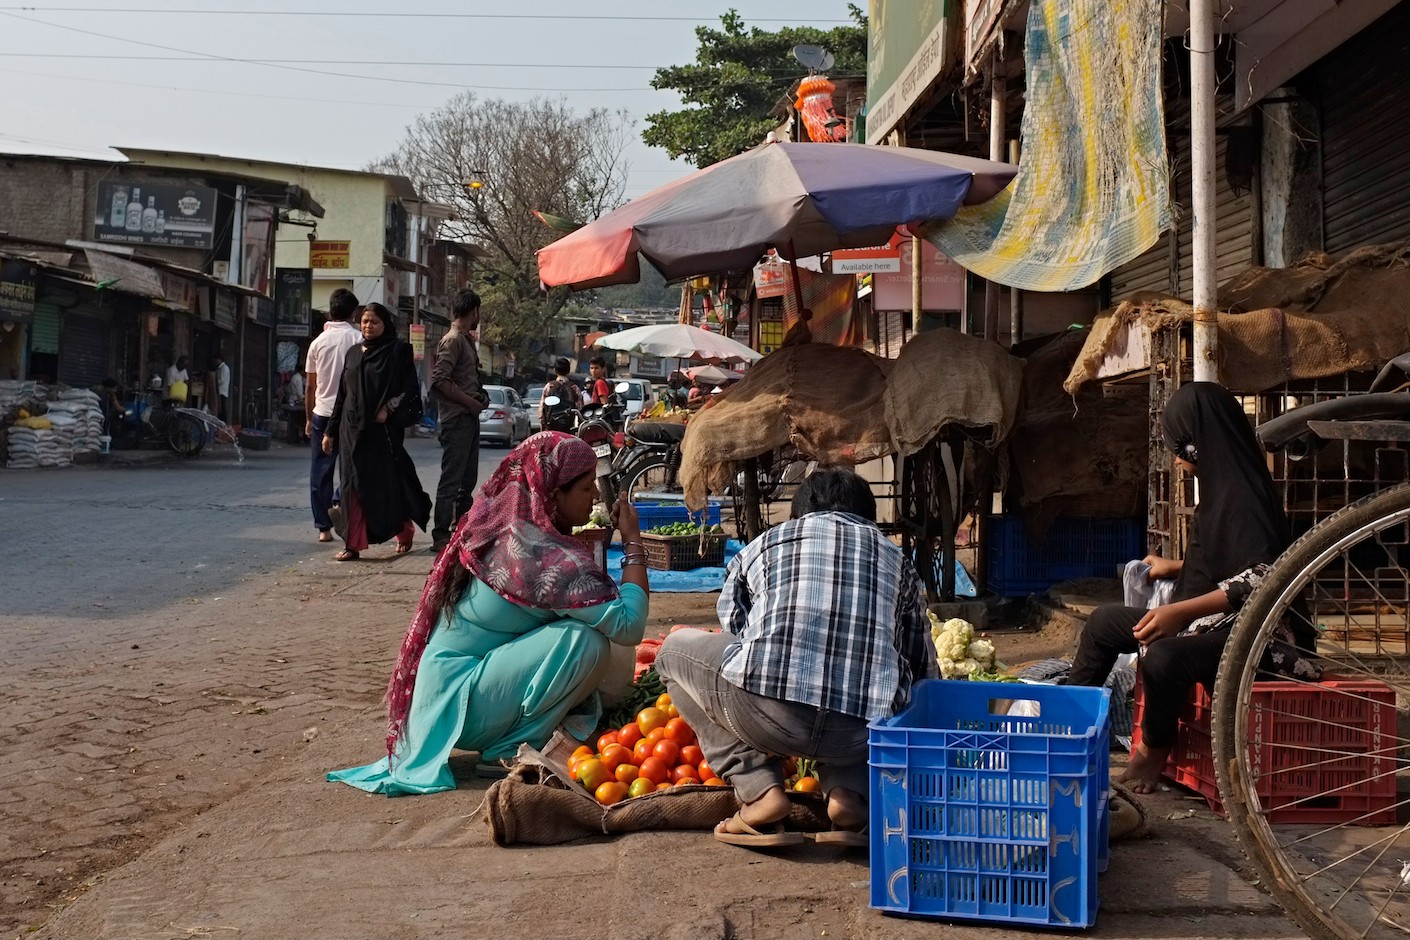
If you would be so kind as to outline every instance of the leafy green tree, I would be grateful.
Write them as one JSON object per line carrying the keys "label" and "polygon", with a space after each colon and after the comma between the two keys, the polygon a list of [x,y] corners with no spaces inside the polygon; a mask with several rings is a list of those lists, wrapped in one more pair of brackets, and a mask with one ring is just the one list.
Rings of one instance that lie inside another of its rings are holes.
{"label": "leafy green tree", "polygon": [[648,145],[665,148],[673,158],[681,158],[702,168],[758,145],[776,124],[769,111],[806,71],[791,54],[795,44],[819,45],[832,53],[836,61],[831,75],[865,75],[867,42],[866,17],[856,5],[849,4],[849,13],[857,24],[825,30],[808,27],[787,27],[774,32],[745,27],[743,18],[734,9],[720,17],[722,28],[696,27],[699,46],[695,63],[658,69],[651,83],[655,89],[678,91],[686,107],[676,111],[661,111],[647,116],[643,138]]}

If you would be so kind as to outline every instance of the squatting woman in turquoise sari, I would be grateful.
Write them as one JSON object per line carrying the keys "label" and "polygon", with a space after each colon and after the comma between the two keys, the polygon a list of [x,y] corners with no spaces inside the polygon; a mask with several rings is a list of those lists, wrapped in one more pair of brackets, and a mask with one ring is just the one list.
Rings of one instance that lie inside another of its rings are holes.
{"label": "squatting woman in turquoise sari", "polygon": [[595,456],[590,446],[572,435],[544,431],[529,438],[506,457],[460,522],[451,543],[439,554],[399,653],[385,696],[389,715],[386,757],[370,765],[328,773],[329,780],[388,795],[422,794],[456,788],[448,763],[452,749],[476,751],[486,763],[513,756],[522,742],[541,748],[566,715],[593,695],[607,668],[610,642],[632,647],[641,641],[648,612],[647,582],[636,511],[628,501],[617,504],[617,521],[626,554],[621,589],[596,565],[589,547],[568,533],[588,521],[596,495]]}

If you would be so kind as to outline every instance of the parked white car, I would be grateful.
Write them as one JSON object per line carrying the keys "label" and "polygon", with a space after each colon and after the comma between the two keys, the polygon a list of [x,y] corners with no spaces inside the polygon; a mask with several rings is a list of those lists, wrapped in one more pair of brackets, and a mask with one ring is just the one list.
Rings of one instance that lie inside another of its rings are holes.
{"label": "parked white car", "polygon": [[610,380],[615,384],[621,382],[627,383],[629,387],[626,392],[626,405],[625,416],[627,420],[631,420],[654,406],[656,399],[650,380],[629,378]]}
{"label": "parked white car", "polygon": [[529,413],[529,423],[531,432],[536,433],[542,430],[540,414],[544,389],[543,385],[536,385],[527,389],[524,399],[524,404]]}
{"label": "parked white car", "polygon": [[487,443],[492,440],[510,447],[531,435],[529,413],[515,390],[507,386],[489,385],[484,387],[490,399],[490,405],[480,412],[481,441]]}

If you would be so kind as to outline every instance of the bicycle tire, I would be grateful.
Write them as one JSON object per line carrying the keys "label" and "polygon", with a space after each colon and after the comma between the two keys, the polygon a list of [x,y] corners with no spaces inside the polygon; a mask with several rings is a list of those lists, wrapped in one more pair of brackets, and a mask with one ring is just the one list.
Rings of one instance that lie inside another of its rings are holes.
{"label": "bicycle tire", "polygon": [[[683,489],[673,480],[667,459],[660,455],[651,455],[639,459],[633,463],[623,472],[621,485],[617,492],[625,493],[630,501],[651,501],[653,495],[657,496],[668,495],[674,498],[683,494]],[[638,489],[645,482],[645,487]],[[657,475],[654,471],[662,471]]]}
{"label": "bicycle tire", "polygon": [[[1396,834],[1383,848],[1374,848],[1380,831],[1353,824],[1371,816],[1350,817],[1345,822],[1287,820],[1286,807],[1314,808],[1319,802],[1346,800],[1345,771],[1331,769],[1372,760],[1361,786],[1391,773],[1392,819],[1404,805],[1392,786],[1409,741],[1398,733],[1405,726],[1404,704],[1397,705],[1388,748],[1383,737],[1365,746],[1365,728],[1316,717],[1339,714],[1337,708],[1365,712],[1372,693],[1325,691],[1320,685],[1315,695],[1345,696],[1345,700],[1318,699],[1323,710],[1315,714],[1314,745],[1292,748],[1268,733],[1280,709],[1267,697],[1257,704],[1261,718],[1254,719],[1254,683],[1269,676],[1261,668],[1282,618],[1302,619],[1319,631],[1313,660],[1325,660],[1337,667],[1330,671],[1391,685],[1397,694],[1391,701],[1405,703],[1410,695],[1410,648],[1399,653],[1398,673],[1390,674],[1371,665],[1385,659],[1386,640],[1404,642],[1410,608],[1410,483],[1366,497],[1329,516],[1298,540],[1277,561],[1242,609],[1220,661],[1213,697],[1212,757],[1221,800],[1246,857],[1263,874],[1262,884],[1311,938],[1402,937],[1410,931],[1410,866],[1405,867],[1407,826],[1391,826]],[[1316,782],[1279,810],[1278,747],[1291,769]],[[1373,571],[1371,654],[1357,649],[1368,641],[1362,612],[1365,587],[1353,582],[1368,569]],[[1253,752],[1273,770],[1263,769],[1262,788],[1273,788],[1266,807],[1260,793],[1259,769],[1251,766]],[[1387,623],[1399,628],[1382,635],[1381,602],[1394,610],[1394,601],[1403,606]],[[1382,558],[1395,566],[1377,567],[1370,563]],[[1336,627],[1336,612],[1340,606],[1345,624]],[[1326,865],[1339,852],[1345,856]]]}
{"label": "bicycle tire", "polygon": [[167,442],[174,452],[185,458],[191,458],[199,455],[205,446],[205,427],[197,420],[187,415],[176,412],[169,416],[166,432]]}

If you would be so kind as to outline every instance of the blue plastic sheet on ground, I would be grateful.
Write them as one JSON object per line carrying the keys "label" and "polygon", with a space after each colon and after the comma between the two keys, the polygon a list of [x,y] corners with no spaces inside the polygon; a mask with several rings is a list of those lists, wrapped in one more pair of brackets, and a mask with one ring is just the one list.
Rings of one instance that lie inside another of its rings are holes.
{"label": "blue plastic sheet on ground", "polygon": [[[721,590],[725,575],[726,567],[703,567],[687,571],[665,571],[648,569],[648,582],[651,592],[707,593]],[[607,573],[615,580],[620,581],[623,552],[615,543],[607,553]],[[726,566],[744,545],[738,540],[731,539],[726,542],[725,561]]]}
{"label": "blue plastic sheet on ground", "polygon": [[954,586],[955,596],[973,598],[977,596],[977,590],[969,574],[961,561],[957,557],[954,562],[955,576],[955,582]]}

